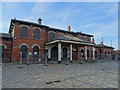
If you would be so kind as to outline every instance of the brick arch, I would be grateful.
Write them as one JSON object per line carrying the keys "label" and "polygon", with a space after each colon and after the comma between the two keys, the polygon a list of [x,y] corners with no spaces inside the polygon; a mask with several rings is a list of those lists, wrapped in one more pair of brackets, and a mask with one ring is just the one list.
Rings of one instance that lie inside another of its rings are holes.
{"label": "brick arch", "polygon": [[20,49],[22,45],[26,45],[29,49],[29,45],[25,44],[27,43],[23,43],[19,45],[19,47]]}
{"label": "brick arch", "polygon": [[40,50],[40,46],[38,44],[34,44],[30,47],[34,48],[34,46],[38,46]]}

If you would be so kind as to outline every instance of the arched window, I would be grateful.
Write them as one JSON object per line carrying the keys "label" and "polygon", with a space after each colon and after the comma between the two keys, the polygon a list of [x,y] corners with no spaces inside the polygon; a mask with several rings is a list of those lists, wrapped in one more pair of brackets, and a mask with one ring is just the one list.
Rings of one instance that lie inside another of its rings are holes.
{"label": "arched window", "polygon": [[50,40],[54,40],[55,38],[54,32],[50,32]]}
{"label": "arched window", "polygon": [[105,56],[106,58],[106,54],[107,54],[105,50]]}
{"label": "arched window", "polygon": [[51,58],[57,59],[58,57],[58,47],[53,47],[51,50]]}
{"label": "arched window", "polygon": [[39,47],[38,46],[34,46],[33,49],[33,58],[38,58],[39,56]]}
{"label": "arched window", "polygon": [[84,57],[84,50],[82,48],[81,53],[81,57]]}
{"label": "arched window", "polygon": [[86,41],[89,41],[89,39],[90,38],[86,37]]}
{"label": "arched window", "polygon": [[110,52],[107,53],[110,54]]}
{"label": "arched window", "polygon": [[40,29],[35,28],[34,31],[34,39],[39,39],[39,33],[40,35],[39,30]]}
{"label": "arched window", "polygon": [[23,26],[21,28],[21,36],[22,38],[26,38],[27,36],[27,27]]}
{"label": "arched window", "polygon": [[1,45],[0,46],[0,58],[4,58],[4,52],[5,46]]}
{"label": "arched window", "polygon": [[20,51],[22,54],[21,53],[22,57],[23,58],[27,58],[27,53],[28,47],[26,45],[22,45],[20,49]]}
{"label": "arched window", "polygon": [[87,57],[91,56],[90,55],[89,56],[90,52],[87,48]]}

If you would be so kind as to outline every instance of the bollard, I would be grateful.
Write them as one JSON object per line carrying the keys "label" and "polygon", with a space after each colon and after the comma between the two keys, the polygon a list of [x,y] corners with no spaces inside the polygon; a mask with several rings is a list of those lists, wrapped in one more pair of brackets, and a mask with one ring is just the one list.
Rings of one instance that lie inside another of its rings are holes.
{"label": "bollard", "polygon": [[20,61],[19,68],[22,68],[22,65],[21,67],[22,63],[22,52],[20,52]]}
{"label": "bollard", "polygon": [[66,65],[68,65],[68,59],[66,59]]}
{"label": "bollard", "polygon": [[29,65],[29,53],[27,53],[27,65]]}

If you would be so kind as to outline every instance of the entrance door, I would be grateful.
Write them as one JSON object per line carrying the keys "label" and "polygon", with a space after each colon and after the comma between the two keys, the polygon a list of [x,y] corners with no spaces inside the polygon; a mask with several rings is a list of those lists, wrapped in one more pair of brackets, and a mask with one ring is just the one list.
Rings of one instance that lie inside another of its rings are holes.
{"label": "entrance door", "polygon": [[51,60],[57,60],[58,58],[58,47],[53,47],[51,50]]}
{"label": "entrance door", "polygon": [[67,58],[67,48],[63,48],[63,58]]}

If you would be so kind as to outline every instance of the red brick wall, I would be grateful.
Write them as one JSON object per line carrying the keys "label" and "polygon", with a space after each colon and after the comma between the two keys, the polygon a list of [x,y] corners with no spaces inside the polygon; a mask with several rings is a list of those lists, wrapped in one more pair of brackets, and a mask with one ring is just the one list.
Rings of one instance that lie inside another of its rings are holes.
{"label": "red brick wall", "polygon": [[6,46],[7,47],[3,49],[5,50],[1,52],[5,53],[4,54],[2,61],[3,62],[10,62],[11,54],[11,49],[12,39],[2,39],[2,40],[1,44]]}
{"label": "red brick wall", "polygon": [[21,31],[21,30],[20,26],[16,26],[18,27],[15,27],[15,31],[14,34],[15,32],[14,36],[17,37],[13,39],[13,43],[12,56],[13,59],[11,60],[14,62],[19,61],[20,55],[20,47],[19,46],[24,43],[28,45],[29,47],[28,52],[29,52],[33,51],[32,47],[35,43],[36,44],[40,46],[39,54],[40,52],[40,57],[42,57],[44,52],[44,49],[45,37],[46,39],[45,35],[46,37],[45,32],[44,30],[40,30],[40,36],[39,34],[40,38],[41,39],[36,40],[35,38],[34,40],[34,29],[32,28],[28,28],[27,37],[28,38],[22,38],[20,37]]}

